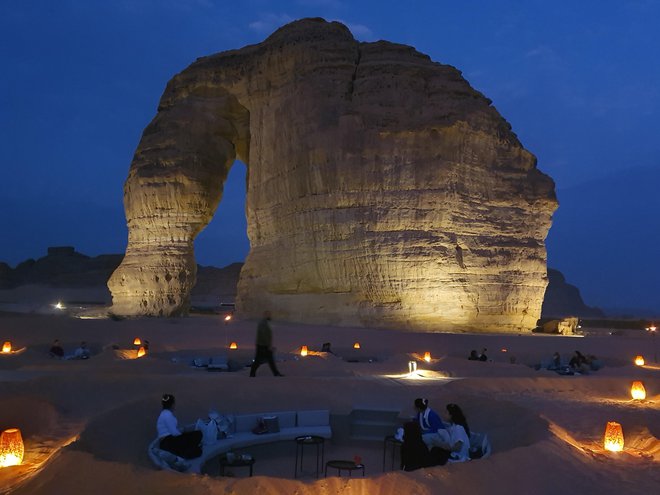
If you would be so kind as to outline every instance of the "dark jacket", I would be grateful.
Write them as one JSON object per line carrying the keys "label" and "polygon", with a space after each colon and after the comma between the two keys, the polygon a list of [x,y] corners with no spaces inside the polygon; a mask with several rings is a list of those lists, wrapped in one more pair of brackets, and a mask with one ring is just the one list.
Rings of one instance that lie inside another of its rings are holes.
{"label": "dark jacket", "polygon": [[271,349],[272,345],[272,330],[269,323],[269,319],[263,318],[259,323],[257,328],[256,343],[257,346],[265,346]]}
{"label": "dark jacket", "polygon": [[410,422],[404,425],[404,439],[401,448],[401,467],[406,471],[412,471],[424,467],[428,467],[438,465],[444,465],[447,461],[450,453],[437,447],[432,448],[430,452],[422,439],[422,432],[418,422]]}

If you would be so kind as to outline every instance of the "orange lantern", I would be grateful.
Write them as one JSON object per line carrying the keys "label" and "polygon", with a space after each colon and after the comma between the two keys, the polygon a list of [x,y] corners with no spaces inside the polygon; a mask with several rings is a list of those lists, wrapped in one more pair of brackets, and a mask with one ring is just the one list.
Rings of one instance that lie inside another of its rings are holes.
{"label": "orange lantern", "polygon": [[137,346],[143,345],[142,344],[141,339],[138,337],[137,336],[134,340],[133,344]]}
{"label": "orange lantern", "polygon": [[638,366],[644,366],[645,362],[643,356],[639,355],[635,357],[634,363]]}
{"label": "orange lantern", "polygon": [[360,349],[361,347],[359,342],[355,342],[353,346],[354,349]]}
{"label": "orange lantern", "polygon": [[427,351],[424,355],[424,360],[428,363],[430,363],[431,359],[431,353]]}
{"label": "orange lantern", "polygon": [[233,349],[237,349],[238,347],[236,342],[232,342],[229,347],[229,348],[233,350]]}
{"label": "orange lantern", "polygon": [[631,388],[631,393],[632,399],[637,400],[644,400],[646,397],[646,393],[644,385],[641,381],[633,381]]}
{"label": "orange lantern", "polygon": [[304,357],[308,355],[308,347],[305,345],[304,344],[301,348],[300,355]]}
{"label": "orange lantern", "polygon": [[20,430],[17,428],[13,428],[3,431],[0,437],[0,467],[4,467],[18,465],[22,463],[24,455],[24,446]]}
{"label": "orange lantern", "polygon": [[614,422],[608,422],[606,426],[604,437],[604,448],[609,451],[616,452],[622,451],[624,447],[624,438],[621,424]]}
{"label": "orange lantern", "polygon": [[5,353],[10,353],[12,348],[10,340],[3,343],[2,352]]}
{"label": "orange lantern", "polygon": [[138,358],[142,357],[146,355],[146,349],[142,346],[138,349],[137,356]]}

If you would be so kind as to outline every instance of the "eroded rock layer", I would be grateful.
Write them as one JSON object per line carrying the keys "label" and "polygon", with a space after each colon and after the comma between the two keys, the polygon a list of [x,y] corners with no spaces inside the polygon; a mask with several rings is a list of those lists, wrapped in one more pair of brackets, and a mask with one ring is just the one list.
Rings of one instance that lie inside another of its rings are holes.
{"label": "eroded rock layer", "polygon": [[125,206],[130,239],[124,261],[109,281],[116,314],[176,315],[185,311],[195,276],[193,239],[210,220],[219,201],[229,168],[237,157],[248,165],[246,212],[251,249],[239,279],[237,306],[243,316],[257,316],[268,307],[276,318],[292,321],[439,331],[481,330],[520,331],[535,327],[547,283],[545,240],[556,204],[553,181],[537,169],[534,156],[524,149],[488,99],[470,87],[455,68],[434,62],[410,47],[386,42],[358,43],[344,25],[308,18],[287,25],[259,44],[200,59],[169,82],[154,120],[147,127],[135,155],[125,187]]}

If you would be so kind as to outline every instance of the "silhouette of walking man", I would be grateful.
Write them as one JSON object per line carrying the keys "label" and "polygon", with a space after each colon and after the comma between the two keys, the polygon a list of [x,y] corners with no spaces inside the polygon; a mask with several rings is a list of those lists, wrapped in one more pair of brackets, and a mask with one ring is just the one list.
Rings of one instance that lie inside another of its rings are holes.
{"label": "silhouette of walking man", "polygon": [[271,315],[269,311],[265,311],[262,320],[258,323],[256,339],[256,353],[250,372],[250,377],[256,377],[256,372],[260,365],[267,361],[274,376],[283,376],[278,370],[275,364],[274,360],[272,342],[272,330],[270,326]]}

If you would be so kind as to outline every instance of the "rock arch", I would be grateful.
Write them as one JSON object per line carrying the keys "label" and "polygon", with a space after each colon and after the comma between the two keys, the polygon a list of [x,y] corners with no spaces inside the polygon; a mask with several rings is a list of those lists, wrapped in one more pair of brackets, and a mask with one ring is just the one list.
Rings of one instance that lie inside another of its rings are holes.
{"label": "rock arch", "polygon": [[210,220],[221,197],[223,180],[237,155],[248,167],[246,210],[251,248],[239,281],[237,306],[242,315],[256,316],[269,307],[277,318],[313,323],[384,326],[423,330],[483,330],[518,331],[535,326],[547,282],[545,240],[556,204],[553,181],[536,169],[536,158],[522,147],[508,125],[484,96],[472,89],[455,68],[436,63],[410,47],[386,42],[358,43],[344,25],[306,18],[281,28],[262,43],[200,59],[169,82],[155,118],[144,131],[125,185],[125,206],[130,238],[125,259],[108,282],[113,296],[113,312],[125,315],[173,315],[185,313],[195,277],[193,239]]}

